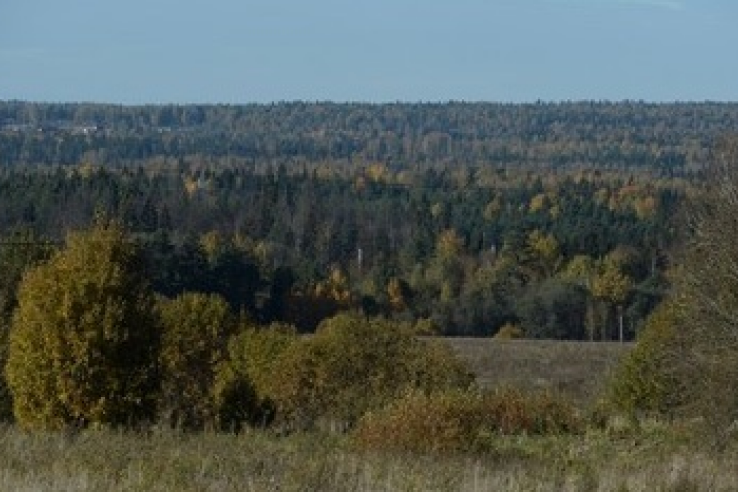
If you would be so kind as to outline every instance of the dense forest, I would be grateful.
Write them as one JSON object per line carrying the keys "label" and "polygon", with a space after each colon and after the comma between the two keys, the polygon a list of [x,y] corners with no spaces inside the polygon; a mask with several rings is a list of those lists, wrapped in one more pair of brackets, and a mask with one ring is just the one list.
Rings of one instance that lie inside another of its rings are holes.
{"label": "dense forest", "polygon": [[428,164],[501,165],[528,165],[549,167],[650,167],[669,175],[704,163],[714,136],[734,129],[738,120],[738,104],[706,103],[650,104],[640,102],[602,103],[592,102],[520,104],[467,103],[457,102],[438,104],[281,103],[266,105],[220,106],[125,106],[82,104],[32,104],[20,102],[0,102],[0,164],[76,164],[83,162],[106,165],[131,163],[155,158],[180,159],[191,157],[262,163],[273,159],[318,163],[328,161],[375,161],[402,168]]}
{"label": "dense forest", "polygon": [[738,124],[738,104],[571,103],[516,105],[455,103],[386,105],[309,103],[239,106],[126,106],[1,102],[0,107],[0,236],[0,260],[4,268],[3,306],[13,306],[13,289],[25,265],[54,248],[68,231],[85,228],[100,214],[121,221],[143,247],[153,289],[169,298],[190,291],[222,294],[233,307],[262,322],[284,321],[310,332],[322,319],[344,309],[416,323],[428,332],[452,335],[491,335],[501,331],[510,336],[579,339],[630,339],[666,291],[667,253],[678,235],[673,219],[691,183],[708,161],[715,141]]}

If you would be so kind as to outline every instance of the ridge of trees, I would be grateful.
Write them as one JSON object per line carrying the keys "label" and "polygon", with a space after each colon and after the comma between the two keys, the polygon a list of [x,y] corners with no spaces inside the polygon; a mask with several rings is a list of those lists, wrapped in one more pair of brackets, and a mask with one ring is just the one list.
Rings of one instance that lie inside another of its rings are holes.
{"label": "ridge of trees", "polygon": [[96,104],[58,104],[0,101],[0,164],[75,164],[81,162],[110,165],[139,163],[153,159],[183,159],[196,156],[253,163],[280,160],[291,163],[340,162],[349,166],[356,161],[378,161],[399,168],[434,165],[479,164],[573,167],[653,168],[666,175],[691,172],[708,161],[708,150],[719,135],[733,130],[738,122],[738,104],[712,102],[659,104],[632,101],[513,104],[451,102],[445,103],[404,103],[386,104],[285,102],[272,104],[127,106]]}

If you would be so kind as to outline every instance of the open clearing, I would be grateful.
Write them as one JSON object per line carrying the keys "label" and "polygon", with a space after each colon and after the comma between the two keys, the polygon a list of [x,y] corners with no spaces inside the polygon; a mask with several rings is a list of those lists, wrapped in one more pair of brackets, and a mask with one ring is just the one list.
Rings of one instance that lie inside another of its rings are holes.
{"label": "open clearing", "polygon": [[555,341],[547,340],[499,340],[488,338],[445,338],[444,340],[468,363],[475,374],[480,385],[485,388],[492,388],[500,386],[511,386],[527,390],[548,390],[562,393],[579,403],[590,403],[598,394],[607,378],[620,359],[624,355],[633,347],[633,343]]}

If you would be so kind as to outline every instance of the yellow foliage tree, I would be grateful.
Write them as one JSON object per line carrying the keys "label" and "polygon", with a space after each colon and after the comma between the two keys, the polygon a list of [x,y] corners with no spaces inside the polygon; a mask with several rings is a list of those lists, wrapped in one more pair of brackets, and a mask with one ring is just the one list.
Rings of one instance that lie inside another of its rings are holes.
{"label": "yellow foliage tree", "polygon": [[18,305],[11,328],[9,354],[6,369],[8,383],[14,398],[14,415],[23,428],[52,429],[70,425],[81,426],[92,424],[124,425],[153,417],[158,383],[156,373],[159,332],[153,306],[153,298],[146,281],[137,249],[118,225],[99,224],[89,231],[70,234],[63,249],[55,253],[48,262],[32,269],[25,274],[19,289]]}
{"label": "yellow foliage tree", "polygon": [[558,268],[561,262],[561,256],[559,244],[555,237],[551,234],[546,234],[539,230],[534,230],[528,237],[527,245],[529,254],[532,261],[532,265],[539,275],[546,277],[551,277]]}
{"label": "yellow foliage tree", "polygon": [[464,245],[463,239],[459,235],[454,229],[448,229],[441,232],[437,238],[436,249],[437,254],[442,258],[455,258],[463,251]]}
{"label": "yellow foliage tree", "polygon": [[[621,342],[624,338],[624,329],[623,306],[633,287],[633,282],[631,278],[620,270],[619,266],[613,262],[605,262],[601,271],[594,277],[592,282],[591,291],[594,297],[616,307],[618,314],[618,337]],[[603,339],[607,337],[603,332]]]}
{"label": "yellow foliage tree", "polygon": [[404,280],[393,277],[389,282],[387,286],[387,292],[389,300],[389,303],[393,310],[398,311],[404,310],[407,306],[410,294],[410,287]]}
{"label": "yellow foliage tree", "polygon": [[217,368],[226,358],[228,341],[235,332],[236,325],[231,318],[227,302],[220,296],[195,293],[185,293],[172,300],[163,300],[159,307],[163,330],[160,363],[162,374],[160,405],[160,415],[171,424],[189,428],[213,427],[216,423],[218,412],[213,387]]}

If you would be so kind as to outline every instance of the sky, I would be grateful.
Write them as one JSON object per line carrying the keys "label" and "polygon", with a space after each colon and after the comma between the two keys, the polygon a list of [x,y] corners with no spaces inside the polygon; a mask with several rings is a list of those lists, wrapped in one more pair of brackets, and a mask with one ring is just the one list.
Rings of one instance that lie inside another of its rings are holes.
{"label": "sky", "polygon": [[0,100],[14,99],[55,102],[103,102],[127,104],[246,103],[302,100],[307,101],[367,102],[472,101],[515,102],[582,100],[711,101],[738,101],[738,1],[734,0],[129,0],[0,0]]}

